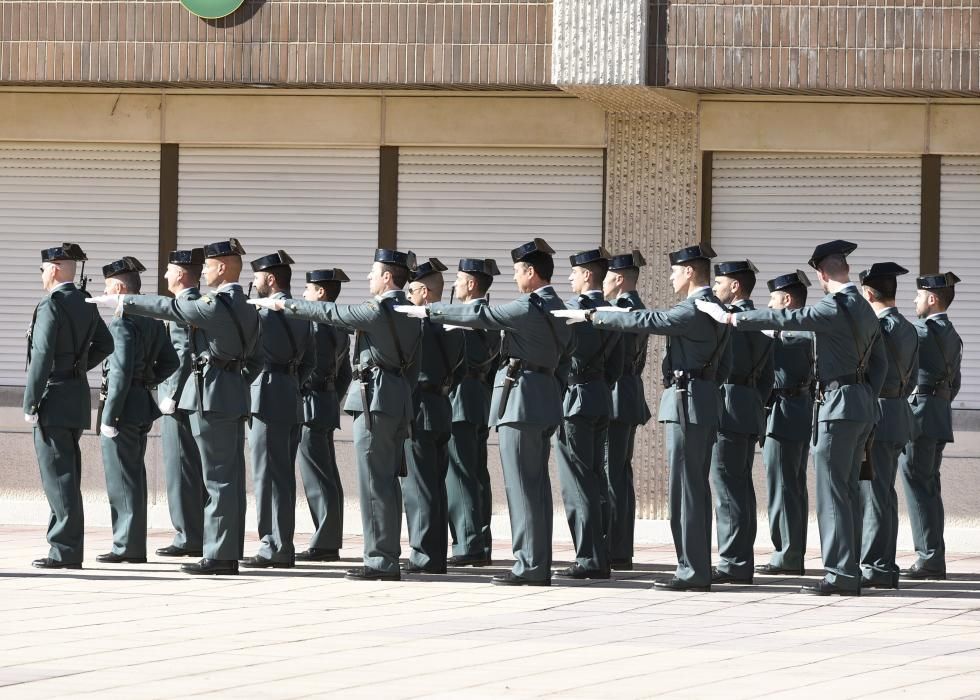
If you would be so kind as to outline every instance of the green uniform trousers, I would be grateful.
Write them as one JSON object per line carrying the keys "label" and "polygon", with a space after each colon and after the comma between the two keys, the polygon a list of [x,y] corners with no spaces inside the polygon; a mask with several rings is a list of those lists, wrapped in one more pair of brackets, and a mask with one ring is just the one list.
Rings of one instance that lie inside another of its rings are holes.
{"label": "green uniform trousers", "polygon": [[940,471],[943,454],[946,443],[926,436],[922,436],[908,444],[900,463],[914,545],[917,555],[916,566],[931,571],[946,572],[944,532],[944,508],[942,499]]}
{"label": "green uniform trousers", "polygon": [[807,483],[807,461],[810,445],[809,441],[795,441],[767,436],[763,448],[763,460],[766,467],[768,498],[768,515],[771,539],[774,549],[769,562],[772,566],[789,569],[803,569],[805,556],[809,509]]}
{"label": "green uniform trousers", "polygon": [[688,424],[685,432],[678,423],[665,422],[669,468],[669,479],[668,488],[671,530],[678,562],[675,577],[693,586],[711,585],[711,542],[712,514],[709,481],[712,447],[718,429],[713,425]]}
{"label": "green uniform trousers", "polygon": [[719,429],[713,449],[710,471],[710,479],[714,498],[719,556],[718,570],[736,577],[751,579],[754,573],[754,544],[757,531],[757,507],[752,475],[756,437]]}
{"label": "green uniform trousers", "polygon": [[605,571],[609,569],[608,547],[606,537],[608,518],[607,484],[604,472],[608,417],[575,415],[565,418],[554,439],[561,494],[576,554],[576,563],[583,568],[592,571]]}
{"label": "green uniform trousers", "polygon": [[448,447],[449,465],[446,482],[449,525],[452,538],[452,553],[458,556],[475,556],[490,559],[492,554],[491,517],[492,502],[490,477],[487,464],[487,442],[489,431],[488,426],[461,421],[452,423],[452,431]]}
{"label": "green uniform trousers", "polygon": [[202,461],[204,482],[208,497],[205,503],[204,520],[203,557],[210,559],[227,561],[241,559],[244,555],[245,517],[246,513],[245,460],[244,454],[245,422],[241,416],[211,411],[191,413],[191,424]]}
{"label": "green uniform trousers", "polygon": [[899,456],[904,448],[903,444],[875,440],[872,447],[873,479],[861,482],[863,514],[863,530],[861,540],[861,571],[864,578],[890,584],[899,572],[896,560],[898,525],[897,495],[895,486]]}
{"label": "green uniform trousers", "polygon": [[112,438],[102,435],[100,439],[108,498],[110,509],[113,538],[112,553],[132,557],[145,557],[147,533],[147,480],[145,466],[145,455],[150,425],[142,426],[120,423],[118,427],[118,434]]}
{"label": "green uniform trousers", "polygon": [[545,580],[551,578],[553,520],[554,516],[549,469],[550,438],[556,429],[552,426],[523,423],[506,423],[497,426],[500,453],[511,527],[513,553],[516,560],[512,570],[513,574],[532,580]]}
{"label": "green uniform trousers", "polygon": [[177,410],[172,414],[163,416],[161,423],[161,437],[169,513],[176,533],[172,544],[183,549],[201,550],[203,540],[204,505],[207,498],[200,457],[190,424],[190,415],[184,411]]}
{"label": "green uniform trousers", "polygon": [[364,565],[373,569],[391,573],[399,571],[400,539],[402,512],[402,498],[398,473],[402,461],[407,429],[407,419],[378,412],[371,412],[372,429],[368,430],[363,412],[358,412],[353,424],[353,435],[358,476],[358,485],[364,541]]}
{"label": "green uniform trousers", "polygon": [[636,502],[632,461],[637,426],[614,420],[609,422],[606,474],[608,497],[609,521],[607,527],[607,539],[611,560],[627,560],[633,557],[633,553]]}
{"label": "green uniform trousers", "polygon": [[79,446],[82,429],[51,426],[40,427],[35,424],[33,432],[36,456],[38,460],[42,484],[51,510],[46,537],[50,546],[48,557],[53,560],[69,563],[81,563],[83,559],[84,516],[80,486],[81,472],[81,456]]}
{"label": "green uniform trousers", "polygon": [[819,421],[817,443],[813,449],[816,483],[816,508],[822,555],[827,582],[846,590],[857,590],[860,586],[859,560],[861,531],[861,500],[859,476],[865,443],[873,425],[869,423],[847,420]]}
{"label": "green uniform trousers", "polygon": [[401,481],[410,548],[409,561],[416,566],[439,571],[444,570],[447,563],[448,533],[448,512],[446,482],[448,467],[448,452],[449,432],[422,430],[416,428],[413,439],[405,441],[405,452],[407,475]]}
{"label": "green uniform trousers", "polygon": [[260,543],[257,555],[281,563],[292,563],[295,558],[294,539],[295,525],[296,484],[294,463],[300,439],[301,424],[265,421],[253,415],[248,432],[253,476],[253,485],[256,502],[258,531]]}
{"label": "green uniform trousers", "polygon": [[299,469],[315,531],[309,543],[309,548],[339,550],[342,546],[344,504],[344,495],[337,464],[333,437],[334,429],[315,427],[308,424],[302,426],[301,438],[298,453]]}

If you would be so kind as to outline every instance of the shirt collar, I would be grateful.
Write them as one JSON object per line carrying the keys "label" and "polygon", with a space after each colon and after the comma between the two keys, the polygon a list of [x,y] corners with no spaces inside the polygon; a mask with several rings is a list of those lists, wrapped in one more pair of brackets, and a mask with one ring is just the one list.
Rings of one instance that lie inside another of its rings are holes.
{"label": "shirt collar", "polygon": [[879,311],[877,315],[879,319],[895,311],[897,311],[897,307],[893,306],[889,306]]}
{"label": "shirt collar", "polygon": [[549,284],[547,284],[533,291],[534,294],[539,294],[545,290],[552,290],[553,292],[553,285]]}
{"label": "shirt collar", "polygon": [[947,319],[948,317],[947,312],[938,312],[927,316],[925,320],[932,320]]}
{"label": "shirt collar", "polygon": [[472,299],[465,302],[463,303],[468,304],[477,304],[481,302],[487,302],[487,301],[486,297],[479,297],[481,298]]}
{"label": "shirt collar", "polygon": [[838,291],[843,292],[850,288],[857,292],[857,286],[854,282],[849,282],[843,284]]}
{"label": "shirt collar", "polygon": [[389,290],[380,295],[375,296],[376,301],[380,301],[387,298],[395,298],[400,294],[402,290],[393,289],[395,290]]}
{"label": "shirt collar", "polygon": [[176,298],[180,298],[188,295],[196,290],[196,288],[186,288],[182,290],[176,295]]}
{"label": "shirt collar", "polygon": [[688,298],[693,298],[691,297],[699,296],[705,293],[705,291],[710,291],[710,286],[705,285],[697,288],[691,292],[688,296]]}
{"label": "shirt collar", "polygon": [[66,281],[59,284],[54,287],[50,290],[49,294],[54,292],[65,288],[69,286],[74,286],[74,282],[70,281]]}
{"label": "shirt collar", "polygon": [[232,293],[235,289],[242,290],[241,284],[237,282],[228,282],[218,286],[215,290],[216,293]]}

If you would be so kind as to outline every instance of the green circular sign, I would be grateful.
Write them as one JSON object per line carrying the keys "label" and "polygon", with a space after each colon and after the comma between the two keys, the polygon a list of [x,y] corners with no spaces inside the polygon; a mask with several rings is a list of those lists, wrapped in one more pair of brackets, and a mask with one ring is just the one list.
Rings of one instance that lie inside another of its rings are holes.
{"label": "green circular sign", "polygon": [[224,17],[229,15],[236,11],[244,2],[244,0],[180,0],[181,4],[194,15],[204,19],[215,19]]}

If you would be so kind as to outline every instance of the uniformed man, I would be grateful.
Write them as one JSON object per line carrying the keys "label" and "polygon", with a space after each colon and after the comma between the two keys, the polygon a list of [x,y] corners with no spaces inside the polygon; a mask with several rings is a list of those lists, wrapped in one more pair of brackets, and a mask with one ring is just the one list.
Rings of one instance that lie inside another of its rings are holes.
{"label": "uniformed man", "polygon": [[677,570],[672,578],[655,582],[657,588],[682,591],[709,591],[712,578],[711,555],[711,498],[708,484],[712,445],[716,436],[721,408],[719,383],[729,372],[728,331],[716,327],[706,315],[696,313],[695,300],[723,308],[709,287],[710,259],[716,255],[710,246],[702,244],[687,247],[669,254],[671,287],[684,300],[668,310],[646,310],[612,314],[627,309],[618,307],[556,313],[573,321],[590,318],[597,327],[641,334],[666,335],[667,341],[663,363],[664,385],[659,414],[660,422],[665,423],[669,467],[669,497],[671,528],[678,560]]}
{"label": "uniformed man", "polygon": [[[341,329],[322,323],[312,323],[317,365],[302,387],[304,421],[298,455],[300,472],[315,531],[307,549],[296,553],[296,561],[339,561],[343,534],[344,494],[336,459],[333,434],[340,426],[340,398],[345,396],[352,379],[349,335]],[[351,281],[341,268],[312,270],[306,274],[305,300],[313,302],[334,302],[339,296],[342,284]]]}
{"label": "uniformed man", "polygon": [[[293,568],[295,561],[294,541],[296,493],[295,462],[302,432],[303,412],[300,388],[315,367],[315,346],[310,323],[299,319],[286,317],[283,313],[260,309],[259,314],[261,329],[261,363],[249,367],[251,382],[250,418],[248,433],[260,543],[258,553],[241,561],[241,566],[248,568]],[[291,300],[291,266],[294,261],[284,250],[251,261],[255,287],[259,298]]]}
{"label": "uniformed man", "polygon": [[[735,333],[730,341],[731,371],[721,384],[722,408],[719,428],[712,454],[710,477],[714,496],[719,554],[719,563],[712,573],[712,584],[752,584],[754,571],[754,545],[757,529],[757,509],[752,473],[756,445],[766,428],[765,408],[774,381],[772,339],[760,332]],[[733,312],[754,310],[751,295],[755,287],[757,268],[747,259],[714,264],[714,295]]]}
{"label": "uniformed man", "polygon": [[[619,371],[622,363],[609,363],[618,334],[585,323],[573,327],[572,350],[559,374],[567,379],[563,401],[563,420],[554,439],[561,493],[575,551],[575,563],[555,573],[560,578],[583,579],[606,579],[610,577],[607,531],[609,523],[608,488],[604,470],[608,424],[612,408],[610,384],[618,377],[607,377],[608,370]],[[572,254],[569,258],[572,267],[569,279],[572,292],[577,295],[566,302],[567,308],[588,310],[607,306],[601,287],[608,269],[609,253],[601,247]]]}
{"label": "uniformed man", "polygon": [[358,387],[348,394],[344,409],[354,416],[353,430],[364,541],[364,566],[348,570],[346,577],[353,580],[399,580],[400,537],[402,506],[399,474],[404,458],[404,445],[413,416],[412,392],[417,380],[417,356],[421,335],[421,324],[392,312],[392,306],[409,304],[403,289],[415,264],[415,254],[378,248],[368,280],[373,299],[362,304],[348,305],[328,302],[270,299],[251,300],[253,304],[275,310],[287,309],[287,315],[327,324],[354,332],[355,379]]}
{"label": "uniformed man", "polygon": [[[161,422],[161,437],[169,513],[176,532],[172,544],[156,550],[158,557],[203,557],[204,510],[207,497],[200,454],[191,426],[191,415],[196,409],[196,402],[190,384],[194,370],[194,357],[201,342],[198,330],[184,323],[167,321],[166,326],[169,337],[180,363],[178,370],[157,386],[159,405],[164,415]],[[171,251],[165,277],[169,292],[177,299],[195,300],[200,298],[199,284],[205,258],[203,248]]]}
{"label": "uniformed man", "polygon": [[846,257],[858,246],[850,242],[838,240],[816,246],[809,263],[815,269],[826,295],[818,304],[795,310],[758,310],[733,313],[721,311],[713,304],[699,303],[698,308],[722,323],[732,324],[739,330],[809,330],[815,333],[817,374],[819,378],[813,452],[817,481],[817,513],[826,577],[816,584],[803,586],[800,592],[817,595],[860,595],[860,579],[858,542],[861,516],[860,505],[859,472],[867,441],[878,415],[877,398],[888,366],[876,317],[850,278]]}
{"label": "uniformed man", "polygon": [[899,569],[896,563],[898,516],[895,483],[899,456],[912,436],[912,417],[908,399],[914,385],[912,374],[918,367],[918,336],[915,329],[896,308],[897,276],[907,274],[908,270],[893,262],[875,263],[859,274],[863,295],[878,316],[882,337],[888,356],[888,370],[877,400],[881,416],[875,428],[871,456],[871,478],[862,480],[863,528],[861,539],[861,557],[862,587],[871,588],[898,589]]}
{"label": "uniformed man", "polygon": [[33,561],[33,566],[46,569],[80,569],[83,559],[84,516],[80,486],[81,470],[80,438],[83,430],[91,426],[91,401],[86,372],[100,364],[113,350],[113,338],[96,310],[85,305],[86,291],[75,286],[76,261],[88,260],[81,248],[72,242],[42,250],[40,267],[42,287],[48,294],[37,305],[28,335],[27,370],[23,407],[26,422],[33,425],[33,437],[42,483],[51,511],[47,533],[50,548],[48,555]]}
{"label": "uniformed man", "polygon": [[553,526],[552,492],[548,470],[550,440],[561,420],[561,388],[556,372],[568,350],[571,332],[565,326],[552,320],[547,312],[565,308],[551,284],[554,269],[553,250],[543,239],[537,238],[511,251],[515,281],[522,295],[510,303],[497,306],[437,303],[424,307],[409,306],[397,309],[403,313],[429,318],[435,322],[503,332],[500,367],[495,378],[490,421],[497,430],[508,503],[515,563],[510,571],[491,580],[494,585],[548,586],[551,582],[551,542]]}
{"label": "uniformed man", "polygon": [[[607,364],[607,376],[615,379],[612,388],[612,409],[608,431],[606,463],[606,472],[609,506],[608,542],[610,554],[610,565],[612,570],[632,570],[635,517],[635,493],[632,461],[637,427],[646,424],[651,416],[645,397],[642,376],[646,363],[648,336],[624,332],[618,336],[612,356]],[[612,256],[603,285],[604,297],[617,307],[641,310],[645,308],[636,289],[640,268],[647,265],[639,249],[631,252]],[[613,362],[619,362],[619,369],[612,368]]]}
{"label": "uniformed man", "polygon": [[[147,483],[145,461],[148,434],[153,422],[161,415],[150,389],[174,373],[179,368],[179,360],[162,322],[147,317],[113,317],[109,327],[114,343],[114,350],[104,363],[99,413],[100,418],[101,446],[113,535],[112,551],[95,557],[100,563],[146,563],[147,506]],[[140,273],[146,269],[135,257],[126,256],[103,267],[106,294],[139,294],[141,289]]]}
{"label": "uniformed man", "polygon": [[[500,332],[470,329],[462,335],[464,345],[462,363],[457,367],[450,396],[452,407],[452,431],[449,443],[449,468],[446,478],[448,512],[453,554],[448,561],[449,566],[485,566],[491,564],[492,552],[491,517],[492,505],[491,482],[487,464],[487,441],[489,436],[490,402],[500,352]],[[488,294],[493,278],[501,273],[494,259],[460,258],[453,293],[456,301],[476,306],[489,304]]]}
{"label": "uniformed man", "polygon": [[[401,569],[406,573],[446,573],[448,538],[448,512],[446,486],[448,467],[448,447],[452,424],[452,408],[449,397],[454,375],[462,360],[463,340],[461,332],[450,332],[426,319],[422,321],[422,339],[418,363],[419,374],[413,397],[415,415],[413,429],[405,446],[407,473],[401,481],[411,550],[407,562]],[[409,301],[417,306],[441,301],[444,288],[443,272],[448,268],[435,257],[418,264],[412,274],[408,294]]]}
{"label": "uniformed man", "polygon": [[236,238],[205,245],[204,280],[215,291],[196,299],[141,295],[106,295],[89,301],[119,308],[121,312],[187,324],[199,329],[201,341],[193,378],[189,382],[190,396],[197,410],[192,414],[192,429],[201,455],[205,486],[208,492],[204,516],[203,558],[199,562],[181,565],[182,571],[194,575],[238,574],[238,560],[243,557],[245,520],[245,463],[244,454],[245,422],[249,413],[249,380],[246,375],[246,363],[258,362],[259,319],[256,311],[248,305],[246,295],[239,282],[245,250]]}
{"label": "uniformed man", "polygon": [[[814,365],[814,340],[811,331],[767,331],[774,335],[774,385],[767,408],[768,414],[762,460],[766,469],[770,534],[774,549],[768,563],[757,565],[754,571],[766,575],[803,575],[809,508],[808,504],[807,463],[810,445],[815,384]],[[807,300],[807,289],[811,284],[804,271],[797,270],[769,280],[767,284],[770,294],[768,308],[776,310],[792,310],[804,308]]]}
{"label": "uniformed man", "polygon": [[912,580],[942,580],[946,578],[944,530],[944,513],[941,492],[940,468],[945,445],[953,440],[951,403],[960,389],[963,343],[948,316],[947,311],[954,298],[956,285],[960,280],[954,273],[948,272],[917,277],[915,303],[918,320],[914,323],[919,339],[918,371],[910,400],[913,417],[913,440],[909,442],[900,463],[917,558],[915,563],[901,575]]}

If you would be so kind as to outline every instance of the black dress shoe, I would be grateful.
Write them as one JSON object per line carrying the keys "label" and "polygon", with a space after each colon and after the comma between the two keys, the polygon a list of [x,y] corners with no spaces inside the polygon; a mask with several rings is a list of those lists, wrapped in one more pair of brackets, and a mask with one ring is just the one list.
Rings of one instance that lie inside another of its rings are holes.
{"label": "black dress shoe", "polygon": [[448,558],[447,565],[451,567],[462,567],[466,566],[481,567],[492,565],[491,559],[482,555],[455,555]]}
{"label": "black dress shoe", "polygon": [[345,578],[351,580],[369,580],[396,581],[400,580],[400,571],[386,572],[368,567],[359,567],[347,570]]}
{"label": "black dress shoe", "polygon": [[908,569],[901,572],[901,577],[912,580],[946,580],[947,576],[945,571],[939,571],[926,569],[913,565]]}
{"label": "black dress shoe", "polygon": [[174,545],[156,549],[156,555],[164,557],[202,557],[204,552],[200,549],[187,549]]}
{"label": "black dress shoe", "polygon": [[246,558],[240,561],[239,565],[244,568],[272,568],[285,569],[294,567],[294,562],[287,562],[275,561],[255,554],[255,556]]}
{"label": "black dress shoe", "polygon": [[722,571],[715,567],[712,568],[711,584],[718,584],[753,585],[753,577],[744,578],[742,577],[737,577],[729,573]]}
{"label": "black dress shoe", "polygon": [[130,563],[139,564],[146,563],[147,560],[145,556],[141,557],[135,557],[111,553],[101,554],[96,557],[96,561],[100,563],[108,563],[112,564],[125,563]]}
{"label": "black dress shoe", "polygon": [[446,574],[447,570],[446,567],[427,567],[419,566],[411,562],[406,562],[400,566],[401,572],[407,574]]}
{"label": "black dress shoe", "polygon": [[848,589],[843,589],[822,579],[816,583],[811,585],[805,585],[801,587],[800,593],[821,596],[837,595],[844,596],[861,596],[860,588],[852,590]]}
{"label": "black dress shoe", "polygon": [[668,579],[661,579],[654,582],[654,588],[662,590],[698,592],[710,592],[710,585],[693,585],[680,579],[675,576]]}
{"label": "black dress shoe", "polygon": [[801,576],[805,575],[805,571],[802,567],[798,569],[793,568],[779,567],[768,563],[755,566],[754,569],[756,573],[767,575],[782,575]]}
{"label": "black dress shoe", "polygon": [[547,579],[535,580],[516,575],[512,572],[508,572],[502,575],[494,576],[491,579],[491,584],[499,586],[550,586],[551,582],[550,578]]}
{"label": "black dress shoe", "polygon": [[295,556],[296,561],[308,561],[327,562],[340,561],[339,549],[324,549],[312,547],[304,551],[298,552]]}
{"label": "black dress shoe", "polygon": [[31,561],[34,568],[49,569],[81,569],[83,565],[79,562],[77,563],[67,562],[56,560],[46,557]]}
{"label": "black dress shoe", "polygon": [[899,590],[899,578],[896,573],[891,579],[883,577],[869,578],[862,578],[861,583],[862,588],[872,589]]}
{"label": "black dress shoe", "polygon": [[610,563],[610,567],[612,570],[623,571],[628,571],[633,570],[633,563],[632,558],[624,558],[620,559],[611,559]]}
{"label": "black dress shoe", "polygon": [[239,571],[238,561],[232,560],[219,560],[202,558],[199,562],[184,564],[180,567],[182,572],[194,575],[237,575]]}
{"label": "black dress shoe", "polygon": [[560,578],[583,580],[586,579],[610,579],[610,572],[607,570],[590,570],[576,564],[569,567],[554,572],[554,576]]}

